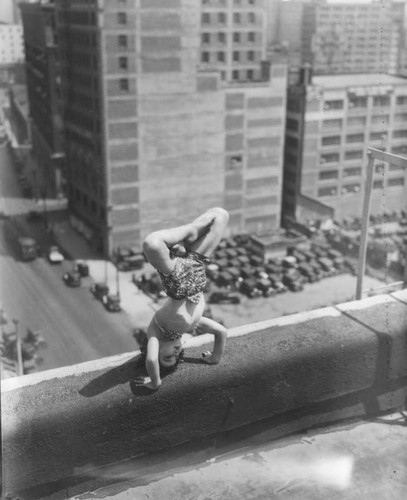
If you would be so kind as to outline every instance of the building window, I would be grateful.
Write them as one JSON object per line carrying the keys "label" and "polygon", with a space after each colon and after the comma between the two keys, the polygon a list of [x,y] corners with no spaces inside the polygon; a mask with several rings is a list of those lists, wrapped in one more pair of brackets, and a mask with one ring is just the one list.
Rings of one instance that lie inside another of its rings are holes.
{"label": "building window", "polygon": [[407,153],[407,145],[401,145],[403,146],[398,146],[392,147],[392,153],[398,155],[406,155]]}
{"label": "building window", "polygon": [[338,191],[337,187],[323,187],[318,189],[318,197],[335,196],[337,195],[337,191]]}
{"label": "building window", "polygon": [[224,44],[226,43],[226,36],[224,32],[219,32],[217,35],[218,41],[219,43]]}
{"label": "building window", "polygon": [[256,20],[256,18],[255,13],[251,12],[249,12],[248,15],[248,20],[250,24],[255,24]]}
{"label": "building window", "polygon": [[407,113],[396,113],[394,116],[394,121],[397,123],[406,122],[407,120]]}
{"label": "building window", "polygon": [[129,89],[129,83],[127,78],[124,78],[119,80],[119,86],[121,91],[128,91]]}
{"label": "building window", "polygon": [[407,130],[395,130],[393,133],[393,137],[394,139],[399,138],[407,138]]}
{"label": "building window", "polygon": [[338,171],[336,170],[330,170],[326,171],[323,171],[319,172],[319,180],[337,179],[338,177]]}
{"label": "building window", "polygon": [[210,14],[208,13],[203,13],[201,17],[201,20],[202,24],[209,24],[210,22]]}
{"label": "building window", "polygon": [[118,44],[120,48],[127,48],[128,44],[128,40],[126,35],[119,35],[118,38]]}
{"label": "building window", "polygon": [[233,42],[236,43],[240,43],[241,39],[240,36],[240,32],[234,32],[233,35]]}
{"label": "building window", "polygon": [[201,55],[201,62],[206,63],[208,63],[210,59],[210,56],[209,52],[202,52]]}
{"label": "building window", "polygon": [[247,36],[248,42],[253,43],[255,42],[255,33],[253,32],[248,32]]}
{"label": "building window", "polygon": [[128,69],[128,61],[127,57],[119,57],[119,68],[122,69]]}
{"label": "building window", "polygon": [[366,117],[364,116],[357,116],[353,117],[349,117],[347,121],[347,125],[350,127],[357,126],[365,126],[366,124]]}
{"label": "building window", "polygon": [[327,154],[322,154],[320,157],[320,164],[337,162],[339,161],[339,153],[325,153]]}
{"label": "building window", "polygon": [[342,119],[330,119],[328,120],[324,120],[323,123],[323,128],[341,128],[342,126]]}
{"label": "building window", "polygon": [[379,163],[375,164],[375,173],[379,174],[383,174],[385,170],[385,164],[383,163]]}
{"label": "building window", "polygon": [[345,168],[343,171],[343,177],[345,177],[360,176],[362,173],[362,168],[360,167],[353,167],[351,168]]}
{"label": "building window", "polygon": [[365,96],[360,96],[362,97],[356,96],[350,96],[348,102],[348,107],[351,108],[366,108],[367,106],[367,97]]}
{"label": "building window", "polygon": [[387,132],[383,132],[381,131],[379,132],[372,132],[370,135],[370,140],[383,140],[383,141],[387,140]]}
{"label": "building window", "polygon": [[233,16],[233,20],[235,24],[240,24],[241,22],[241,14],[239,13],[234,13]]}
{"label": "building window", "polygon": [[241,155],[236,155],[229,157],[227,161],[227,170],[240,170],[242,167],[243,160]]}
{"label": "building window", "polygon": [[387,186],[391,187],[394,186],[403,186],[405,182],[404,176],[399,178],[390,178],[387,183]]}
{"label": "building window", "polygon": [[233,51],[233,61],[238,62],[240,59],[240,52],[238,51]]}
{"label": "building window", "polygon": [[381,115],[373,115],[371,119],[371,123],[373,124],[377,124],[386,125],[389,123],[389,115],[385,115],[379,114]]}
{"label": "building window", "polygon": [[202,38],[201,36],[202,42],[202,44],[209,44],[210,42],[210,34],[208,33],[202,33]]}
{"label": "building window", "polygon": [[218,22],[221,24],[225,24],[226,22],[226,14],[222,12],[218,13]]}
{"label": "building window", "polygon": [[235,80],[239,80],[239,71],[237,70],[233,70],[232,73],[232,79]]}
{"label": "building window", "polygon": [[124,25],[127,24],[127,14],[124,12],[118,12],[117,15],[117,20],[118,24]]}
{"label": "building window", "polygon": [[349,143],[364,142],[364,135],[363,133],[360,133],[356,134],[350,134],[346,136],[346,142]]}
{"label": "building window", "polygon": [[373,101],[373,106],[378,107],[383,107],[390,106],[391,100],[390,101],[390,96],[374,96]]}
{"label": "building window", "polygon": [[249,69],[248,71],[247,69],[247,80],[253,80],[254,74],[253,70]]}
{"label": "building window", "polygon": [[341,136],[328,136],[326,137],[322,137],[322,146],[324,146],[339,145],[341,142]]}
{"label": "building window", "polygon": [[255,52],[251,50],[247,52],[247,57],[248,61],[254,61],[255,59]]}
{"label": "building window", "polygon": [[342,191],[341,189],[342,194],[351,194],[360,192],[360,184],[358,183],[353,183],[355,184],[350,184],[342,186]]}
{"label": "building window", "polygon": [[287,118],[286,123],[286,125],[287,129],[295,131],[298,131],[299,127],[299,121],[291,118]]}
{"label": "building window", "polygon": [[389,170],[392,171],[403,170],[403,166],[402,165],[390,164],[389,166]]}
{"label": "building window", "polygon": [[373,189],[383,189],[384,187],[384,181],[381,179],[377,180],[374,180],[373,185]]}
{"label": "building window", "polygon": [[405,96],[397,96],[396,99],[396,104],[399,105],[407,105],[407,95]]}
{"label": "building window", "polygon": [[324,102],[324,110],[332,110],[343,109],[344,105],[344,101],[342,100],[330,100]]}
{"label": "building window", "polygon": [[217,58],[218,62],[224,62],[225,60],[225,53],[221,51],[217,52]]}
{"label": "building window", "polygon": [[345,160],[349,160],[362,159],[363,157],[363,151],[361,150],[356,150],[354,151],[346,151],[345,154]]}

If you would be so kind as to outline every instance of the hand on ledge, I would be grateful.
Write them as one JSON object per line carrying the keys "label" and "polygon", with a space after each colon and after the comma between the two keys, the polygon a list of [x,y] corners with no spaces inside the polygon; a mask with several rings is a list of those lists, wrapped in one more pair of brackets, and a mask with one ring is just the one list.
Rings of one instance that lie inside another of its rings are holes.
{"label": "hand on ledge", "polygon": [[206,351],[202,353],[202,358],[205,363],[210,364],[218,364],[220,360],[220,357],[215,355],[209,351]]}
{"label": "hand on ledge", "polygon": [[136,386],[145,387],[151,390],[158,390],[162,383],[161,381],[158,383],[154,384],[152,381],[150,377],[138,376],[140,377],[136,377],[134,381]]}

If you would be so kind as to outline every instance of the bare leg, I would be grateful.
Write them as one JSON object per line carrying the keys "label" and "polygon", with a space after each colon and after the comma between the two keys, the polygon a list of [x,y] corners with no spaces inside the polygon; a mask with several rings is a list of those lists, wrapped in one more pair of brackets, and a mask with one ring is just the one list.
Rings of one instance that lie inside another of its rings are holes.
{"label": "bare leg", "polygon": [[175,266],[175,259],[171,258],[170,248],[177,244],[184,244],[186,248],[208,256],[213,252],[223,235],[229,219],[228,212],[221,208],[212,208],[206,212],[189,224],[169,229],[154,232],[147,236],[143,243],[143,250],[149,263],[163,274],[170,274],[173,270]]}
{"label": "bare leg", "polygon": [[191,223],[193,227],[198,228],[198,237],[193,241],[186,241],[186,248],[188,249],[209,257],[214,251],[224,235],[229,219],[229,215],[227,211],[222,208],[216,207],[210,209]]}

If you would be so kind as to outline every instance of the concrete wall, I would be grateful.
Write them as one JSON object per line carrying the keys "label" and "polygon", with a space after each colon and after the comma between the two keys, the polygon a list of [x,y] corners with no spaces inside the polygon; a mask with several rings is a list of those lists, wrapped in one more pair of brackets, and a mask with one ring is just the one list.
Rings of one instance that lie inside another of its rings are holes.
{"label": "concrete wall", "polygon": [[321,420],[321,416],[370,415],[399,406],[397,397],[407,388],[407,290],[363,300],[237,328],[230,331],[226,353],[219,365],[212,366],[200,363],[199,358],[204,345],[211,339],[206,335],[191,339],[185,361],[176,372],[166,377],[159,391],[148,393],[134,385],[133,378],[144,369],[136,368],[137,352],[2,381],[3,469],[3,492],[30,492],[30,498],[40,498],[61,491],[76,485],[76,491],[98,468],[142,455],[165,450],[181,443],[198,441],[206,436],[213,436],[257,422],[269,422],[268,427],[275,437],[279,436],[277,421],[286,423],[284,433],[298,431],[298,417],[308,415],[307,425]]}

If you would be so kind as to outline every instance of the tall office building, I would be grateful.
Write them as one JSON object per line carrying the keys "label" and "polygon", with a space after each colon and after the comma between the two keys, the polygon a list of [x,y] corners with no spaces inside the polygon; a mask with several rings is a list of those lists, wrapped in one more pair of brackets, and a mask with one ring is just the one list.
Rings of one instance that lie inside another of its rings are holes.
{"label": "tall office building", "polygon": [[55,21],[55,10],[53,2],[37,2],[35,3],[21,3],[21,9],[24,33],[26,82],[29,100],[31,129],[32,152],[35,160],[32,164],[32,184],[37,197],[63,195],[64,148],[62,118],[59,59]]}
{"label": "tall office building", "polygon": [[223,206],[231,212],[230,230],[266,233],[280,226],[280,215],[286,92],[286,66],[280,63],[265,63],[265,19],[264,0],[88,0],[56,0],[56,9],[60,52],[65,134],[68,195],[70,208],[88,237],[108,253],[120,246],[140,246],[142,240],[150,230],[183,223],[213,205]]}
{"label": "tall office building", "polygon": [[0,22],[0,65],[7,64],[12,64],[20,62],[24,59],[24,54],[23,33],[22,26],[18,24],[6,24]]}
{"label": "tall office building", "polygon": [[272,38],[274,46],[287,52],[289,66],[298,70],[305,63],[312,64],[314,74],[381,73],[404,74],[406,62],[407,7],[405,0],[393,0],[365,2],[348,2],[321,0],[289,0],[287,1],[278,1],[277,15],[278,21],[274,26]]}
{"label": "tall office building", "polygon": [[[340,221],[345,216],[361,216],[362,210],[365,174],[368,160],[366,152],[369,146],[407,157],[407,80],[400,77],[380,74],[324,75],[311,77],[304,71],[302,84],[289,87],[286,131],[283,215],[302,221],[321,218],[329,215]],[[407,172],[395,165],[378,162],[375,167],[372,204],[372,212],[379,215],[384,210],[407,209]]]}

